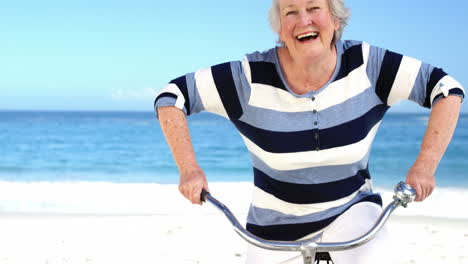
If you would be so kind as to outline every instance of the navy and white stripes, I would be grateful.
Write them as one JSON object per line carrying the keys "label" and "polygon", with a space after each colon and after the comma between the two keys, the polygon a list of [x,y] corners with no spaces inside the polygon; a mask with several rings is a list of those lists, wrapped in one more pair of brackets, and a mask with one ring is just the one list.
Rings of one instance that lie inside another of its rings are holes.
{"label": "navy and white stripes", "polygon": [[247,229],[264,239],[283,240],[296,240],[318,232],[354,204],[365,201],[381,204],[380,196],[373,193],[368,167],[370,149],[377,130],[387,110],[398,101],[408,99],[428,108],[441,97],[452,94],[464,97],[464,91],[460,84],[440,69],[431,66],[415,59],[369,45],[363,42],[343,41],[336,44],[338,57],[336,69],[330,82],[319,90],[299,95],[290,90],[281,71],[276,49],[250,54],[242,61],[221,64],[189,74],[174,80],[160,92],[155,102],[155,107],[175,106],[181,109],[188,115],[202,111],[208,111],[225,117],[233,123],[240,133],[252,157],[254,179],[253,198],[247,221]]}

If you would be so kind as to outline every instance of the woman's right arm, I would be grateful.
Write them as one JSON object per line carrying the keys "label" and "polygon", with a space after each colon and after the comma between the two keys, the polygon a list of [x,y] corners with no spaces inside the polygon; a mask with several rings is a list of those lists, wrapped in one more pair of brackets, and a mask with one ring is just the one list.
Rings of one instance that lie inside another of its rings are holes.
{"label": "woman's right arm", "polygon": [[183,111],[176,107],[172,106],[162,107],[157,109],[160,123],[162,130],[170,148],[174,159],[178,168],[180,176],[179,189],[183,196],[189,200],[194,204],[201,204],[200,195],[203,188],[209,191],[206,177],[202,169],[197,163],[191,140],[185,115]]}
{"label": "woman's right arm", "polygon": [[171,151],[179,171],[180,177],[179,189],[182,194],[194,204],[201,204],[200,195],[203,188],[209,191],[206,177],[203,171],[197,163],[191,141],[187,123],[186,116],[192,115],[204,111],[212,113],[228,118],[238,118],[242,113],[242,109],[240,103],[233,103],[233,99],[238,96],[234,80],[243,76],[242,63],[238,61],[220,64],[185,75],[173,80],[161,90],[155,100],[154,106],[162,129]]}

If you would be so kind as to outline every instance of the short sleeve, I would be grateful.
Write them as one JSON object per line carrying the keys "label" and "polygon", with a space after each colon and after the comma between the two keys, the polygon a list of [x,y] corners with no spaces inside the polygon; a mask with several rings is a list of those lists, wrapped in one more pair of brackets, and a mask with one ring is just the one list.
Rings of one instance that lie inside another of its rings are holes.
{"label": "short sleeve", "polygon": [[375,86],[376,92],[380,99],[390,107],[401,100],[409,100],[415,102],[424,107],[431,108],[434,103],[442,97],[446,97],[450,95],[455,95],[464,98],[464,90],[461,84],[442,70],[419,60],[384,49],[373,47],[372,46],[370,56],[371,67],[378,67],[378,69],[373,71],[377,73]]}
{"label": "short sleeve", "polygon": [[159,107],[174,106],[180,109],[187,115],[189,115],[203,111],[211,112],[229,119],[237,119],[241,116],[243,112],[239,96],[239,94],[243,94],[244,82],[240,81],[244,76],[242,65],[240,61],[237,61],[220,64],[188,74],[173,80],[160,91],[155,100],[154,105],[156,112]]}
{"label": "short sleeve", "polygon": [[160,91],[156,97],[154,103],[154,107],[157,114],[157,109],[161,107],[174,106],[182,110],[186,115],[190,115],[194,113],[197,113],[203,110],[203,106],[199,97],[198,92],[196,86],[196,82],[194,77],[195,73],[190,73],[175,79],[171,81],[164,87]]}

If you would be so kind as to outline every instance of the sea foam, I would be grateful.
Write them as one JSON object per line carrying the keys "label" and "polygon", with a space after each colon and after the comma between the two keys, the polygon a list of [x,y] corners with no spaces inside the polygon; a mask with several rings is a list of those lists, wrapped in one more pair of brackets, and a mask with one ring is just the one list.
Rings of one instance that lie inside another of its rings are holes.
{"label": "sea foam", "polygon": [[[193,206],[180,195],[175,184],[133,183],[85,182],[16,182],[0,181],[0,213],[52,213],[75,214],[111,214],[140,215],[177,214],[186,212],[187,208],[193,208],[195,212],[197,207]],[[398,208],[395,215],[410,215],[468,219],[468,210],[462,209],[461,205],[468,205],[468,189],[446,188],[437,188],[427,200],[421,203],[415,202],[411,204],[406,208]],[[235,212],[245,212],[248,208],[251,195],[251,183],[244,182],[238,183],[223,183],[210,183],[210,191],[219,198]],[[376,191],[382,194],[385,205],[392,201],[393,190],[376,187]]]}

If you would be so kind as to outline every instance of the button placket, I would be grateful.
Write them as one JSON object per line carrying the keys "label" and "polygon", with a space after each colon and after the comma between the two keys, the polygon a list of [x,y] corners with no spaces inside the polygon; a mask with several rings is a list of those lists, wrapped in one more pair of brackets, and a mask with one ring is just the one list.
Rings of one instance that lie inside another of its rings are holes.
{"label": "button placket", "polygon": [[313,125],[317,128],[318,124],[318,118],[317,103],[316,98],[314,95],[312,98],[311,96],[311,100],[312,110],[313,108],[312,112],[314,115],[313,119],[314,119]]}
{"label": "button placket", "polygon": [[320,150],[320,140],[319,129],[315,129],[314,137],[316,146],[315,150],[318,151]]}
{"label": "button placket", "polygon": [[318,151],[320,150],[320,138],[318,125],[319,123],[317,107],[317,101],[315,96],[314,95],[311,99],[312,110],[313,116],[314,133],[314,137],[315,145],[316,145],[315,150]]}

